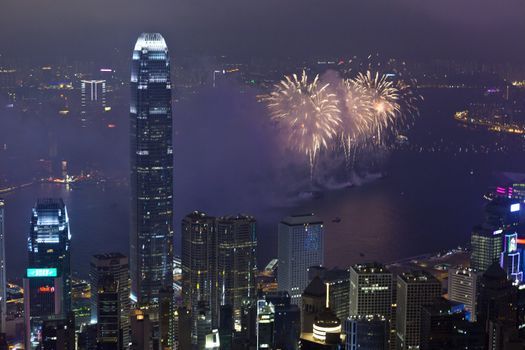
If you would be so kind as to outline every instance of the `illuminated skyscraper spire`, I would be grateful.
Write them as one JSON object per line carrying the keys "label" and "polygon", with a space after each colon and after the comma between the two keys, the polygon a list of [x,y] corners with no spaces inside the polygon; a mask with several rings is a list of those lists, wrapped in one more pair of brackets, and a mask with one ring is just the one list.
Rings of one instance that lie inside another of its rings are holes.
{"label": "illuminated skyscraper spire", "polygon": [[132,295],[140,305],[154,304],[158,303],[161,289],[172,285],[173,263],[173,163],[170,64],[167,45],[162,35],[155,33],[143,33],[137,40],[133,51],[131,77],[130,132],[131,154],[131,211],[130,256],[132,287]]}

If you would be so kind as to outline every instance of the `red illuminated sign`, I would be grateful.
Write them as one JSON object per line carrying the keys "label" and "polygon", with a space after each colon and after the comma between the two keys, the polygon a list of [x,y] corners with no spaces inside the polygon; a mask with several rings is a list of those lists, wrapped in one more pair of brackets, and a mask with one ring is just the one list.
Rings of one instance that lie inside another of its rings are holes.
{"label": "red illuminated sign", "polygon": [[53,293],[55,290],[55,288],[51,286],[43,286],[39,287],[38,291],[41,293]]}

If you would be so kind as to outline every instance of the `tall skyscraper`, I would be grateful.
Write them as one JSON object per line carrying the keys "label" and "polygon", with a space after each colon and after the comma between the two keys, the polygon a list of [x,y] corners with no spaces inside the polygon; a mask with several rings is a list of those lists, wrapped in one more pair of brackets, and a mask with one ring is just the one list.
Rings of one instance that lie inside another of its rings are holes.
{"label": "tall skyscraper", "polygon": [[298,347],[298,340],[300,335],[301,329],[300,310],[298,306],[290,303],[290,297],[287,292],[278,291],[276,292],[270,292],[265,295],[265,300],[274,306],[275,313],[274,316],[274,334],[273,339],[274,347],[278,349],[296,350]]}
{"label": "tall skyscraper", "polygon": [[31,223],[28,240],[29,262],[24,285],[24,299],[25,317],[27,330],[26,337],[26,345],[28,349],[37,346],[41,338],[42,323],[48,319],[63,317],[71,312],[71,277],[70,254],[71,235],[69,227],[69,219],[66,206],[61,199],[39,199],[32,211]]}
{"label": "tall skyscraper", "polygon": [[182,290],[184,306],[190,311],[192,323],[192,344],[196,345],[198,341],[203,335],[198,335],[199,308],[199,304],[205,304],[206,319],[211,316],[211,320],[216,320],[217,312],[217,274],[216,251],[217,239],[215,229],[215,218],[196,211],[186,216],[182,222]]}
{"label": "tall skyscraper", "polygon": [[137,39],[132,56],[130,119],[131,171],[131,213],[130,254],[132,289],[132,295],[139,305],[158,304],[159,294],[163,287],[171,287],[173,282],[173,162],[170,63],[167,45],[161,34],[155,33],[144,33]]}
{"label": "tall skyscraper", "polygon": [[381,264],[373,263],[367,264],[358,264],[350,267],[350,316],[364,316],[379,315],[383,316],[387,319],[390,319],[392,299],[392,289],[393,285],[392,278],[392,273]]}
{"label": "tall skyscraper", "polygon": [[477,307],[476,309],[479,283],[481,274],[471,268],[458,266],[449,269],[448,274],[448,294],[451,301],[462,303],[465,305],[465,310],[467,314],[467,318],[472,322],[476,322],[476,317]]}
{"label": "tall skyscraper", "polygon": [[6,287],[7,289],[6,280],[6,272],[5,249],[5,204],[4,200],[0,198],[0,333],[5,333],[6,329],[5,327],[6,317]]}
{"label": "tall skyscraper", "polygon": [[130,341],[130,283],[128,258],[120,253],[109,253],[105,254],[97,254],[93,256],[90,264],[91,296],[91,320],[93,323],[98,322],[98,305],[100,305],[99,297],[102,295],[96,292],[100,290],[107,290],[107,281],[108,277],[117,283],[118,303],[119,308],[118,313],[120,320],[118,324],[122,331],[122,341],[123,347],[127,348]]}
{"label": "tall skyscraper", "polygon": [[256,323],[257,343],[256,349],[269,349],[273,348],[274,344],[274,322],[275,312],[274,305],[270,303],[265,300],[258,300],[257,303],[257,319]]}
{"label": "tall skyscraper", "polygon": [[[392,273],[383,265],[376,263],[368,263],[366,264],[357,264],[350,267],[350,308],[349,315],[357,320],[366,319],[375,316],[379,316],[386,320],[388,331],[387,337],[392,348],[394,347],[396,341],[395,332],[395,319],[393,312],[392,305],[395,304],[393,290],[394,286]],[[369,325],[366,322],[362,324]]]}
{"label": "tall skyscraper", "polygon": [[421,308],[426,305],[432,304],[437,298],[441,297],[442,291],[441,284],[437,279],[427,272],[422,270],[409,272],[397,276],[397,305],[396,328],[398,340],[398,349],[404,350],[407,349],[416,349],[420,347]]}
{"label": "tall skyscraper", "polygon": [[151,338],[152,331],[152,327],[150,319],[148,314],[146,314],[141,310],[133,310],[130,321],[131,331],[131,344],[130,349],[135,350],[151,350],[153,347],[152,336]]}
{"label": "tall skyscraper", "polygon": [[280,222],[278,229],[278,257],[279,261],[278,274],[278,282],[279,290],[287,291],[290,294],[292,303],[299,304],[301,300],[301,294],[309,283],[308,276],[308,268],[311,266],[319,266],[324,264],[324,245],[323,222],[318,218],[312,214],[289,216]]}
{"label": "tall skyscraper", "polygon": [[476,270],[482,272],[486,271],[494,262],[499,262],[503,248],[503,229],[484,225],[474,226],[471,237],[471,267]]}
{"label": "tall skyscraper", "polygon": [[120,301],[119,281],[115,279],[113,275],[105,275],[98,280],[97,289],[90,292],[96,294],[97,304],[97,348],[101,350],[117,350],[124,349],[123,342],[123,333],[121,325],[121,318],[119,301]]}
{"label": "tall skyscraper", "polygon": [[30,230],[28,239],[29,261],[29,268],[56,268],[58,274],[63,280],[63,306],[64,314],[68,314],[71,310],[71,253],[70,249],[71,241],[71,234],[69,226],[69,219],[67,209],[62,199],[39,199],[33,209],[32,213]]}
{"label": "tall skyscraper", "polygon": [[241,330],[241,309],[243,305],[255,303],[256,299],[256,295],[255,276],[257,272],[256,249],[257,245],[256,226],[256,221],[252,216],[236,216],[222,217],[217,219],[217,242],[218,296],[220,305],[231,305],[232,307],[234,322],[234,326],[237,331]]}
{"label": "tall skyscraper", "polygon": [[106,80],[81,80],[80,90],[81,94],[81,116],[80,116],[83,126],[89,123],[93,123],[94,119],[99,119],[104,112],[106,107]]}
{"label": "tall skyscraper", "polygon": [[51,320],[63,319],[64,315],[63,304],[63,277],[58,274],[57,268],[28,268],[23,282],[24,290],[24,314],[25,336],[25,349],[31,350],[42,347],[43,331],[45,322]]}

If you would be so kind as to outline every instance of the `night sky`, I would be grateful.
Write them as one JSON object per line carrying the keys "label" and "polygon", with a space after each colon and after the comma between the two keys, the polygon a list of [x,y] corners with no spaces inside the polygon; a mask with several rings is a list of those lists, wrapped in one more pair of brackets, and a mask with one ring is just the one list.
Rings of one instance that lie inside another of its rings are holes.
{"label": "night sky", "polygon": [[126,0],[2,0],[0,11],[0,51],[10,56],[25,55],[44,58],[61,56],[96,59],[106,57],[110,49],[129,50],[137,35],[143,31],[158,31],[164,34],[172,51],[184,54],[220,54],[246,56],[299,56],[349,53],[354,54],[377,52],[387,55],[406,58],[466,58],[480,60],[519,60],[525,57],[523,34],[525,30],[525,2],[516,0],[503,1],[483,0],[302,0],[229,0],[222,1],[182,0],[156,0],[148,1]]}

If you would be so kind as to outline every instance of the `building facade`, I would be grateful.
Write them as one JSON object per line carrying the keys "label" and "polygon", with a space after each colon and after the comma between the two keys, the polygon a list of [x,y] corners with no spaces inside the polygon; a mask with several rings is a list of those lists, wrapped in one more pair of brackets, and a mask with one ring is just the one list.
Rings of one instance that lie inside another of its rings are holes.
{"label": "building facade", "polygon": [[220,305],[231,305],[233,313],[234,327],[238,332],[241,328],[241,309],[244,304],[254,304],[256,300],[256,291],[255,278],[257,271],[256,251],[257,245],[256,226],[256,222],[253,217],[245,216],[236,216],[234,217],[222,217],[217,219],[217,266],[218,288],[217,292]]}
{"label": "building facade", "polygon": [[[204,318],[217,319],[217,259],[216,254],[217,240],[216,233],[215,218],[196,211],[186,216],[182,222],[182,255],[181,259],[182,267],[182,286],[183,304],[190,311],[191,323],[192,344],[196,345],[199,337],[198,328],[199,318],[199,314],[205,314]],[[206,310],[199,310],[199,307]]]}
{"label": "building facade", "polygon": [[459,266],[457,267],[449,268],[448,277],[448,294],[451,301],[462,303],[464,304],[468,320],[472,322],[476,322],[477,304],[477,297],[480,278],[481,274],[471,268]]}
{"label": "building facade", "polygon": [[312,214],[305,215],[296,215],[285,218],[279,223],[278,230],[278,282],[279,290],[287,291],[291,298],[292,303],[296,304],[300,304],[302,293],[308,284],[308,268],[312,266],[320,266],[324,264],[324,231],[323,222],[317,217]]}
{"label": "building facade", "polygon": [[122,254],[113,252],[113,253],[99,254],[93,255],[90,265],[91,303],[91,323],[98,323],[98,307],[100,303],[99,297],[102,296],[97,292],[108,288],[102,283],[107,283],[108,277],[117,283],[118,303],[119,328],[122,330],[122,339],[121,343],[126,349],[130,341],[130,283],[128,258]]}
{"label": "building facade", "polygon": [[57,273],[63,280],[63,304],[62,308],[65,315],[71,311],[71,253],[70,248],[71,242],[71,234],[69,224],[69,219],[67,209],[62,199],[39,199],[32,211],[30,230],[28,239],[29,261],[28,268],[57,268]]}
{"label": "building facade", "polygon": [[385,319],[388,327],[387,338],[392,349],[396,343],[395,326],[395,318],[393,306],[395,304],[394,295],[394,286],[392,273],[383,265],[376,263],[368,263],[366,264],[357,264],[350,267],[350,291],[349,316],[357,320],[366,320],[372,317],[378,316]]}
{"label": "building facade", "polygon": [[476,270],[481,272],[485,271],[495,262],[499,262],[503,248],[503,230],[499,228],[482,225],[480,225],[473,228],[471,239],[471,267]]}
{"label": "building facade", "polygon": [[397,333],[398,349],[416,349],[420,347],[421,310],[423,306],[431,304],[442,295],[441,283],[434,277],[426,271],[418,270],[398,275],[397,280],[397,302],[396,329]]}

